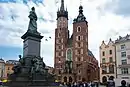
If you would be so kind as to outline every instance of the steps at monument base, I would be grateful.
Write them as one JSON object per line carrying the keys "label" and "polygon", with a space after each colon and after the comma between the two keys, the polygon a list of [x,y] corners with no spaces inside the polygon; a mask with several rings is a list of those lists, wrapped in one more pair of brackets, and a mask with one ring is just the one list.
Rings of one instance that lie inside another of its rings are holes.
{"label": "steps at monument base", "polygon": [[[4,86],[11,87],[53,87],[52,85],[54,84],[50,82],[50,83],[46,81],[32,81],[34,82],[30,81],[12,81],[14,82],[9,82],[5,84],[3,84]],[[57,87],[57,86],[53,86],[55,87]]]}

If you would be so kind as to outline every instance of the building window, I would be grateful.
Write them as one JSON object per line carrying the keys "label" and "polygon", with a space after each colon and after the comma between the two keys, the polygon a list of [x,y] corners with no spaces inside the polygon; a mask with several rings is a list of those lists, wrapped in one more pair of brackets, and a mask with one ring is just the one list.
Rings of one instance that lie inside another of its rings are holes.
{"label": "building window", "polygon": [[125,49],[125,44],[121,45],[121,48],[122,50]]}
{"label": "building window", "polygon": [[80,50],[78,50],[78,54],[80,54]]}
{"label": "building window", "polygon": [[81,45],[81,43],[80,42],[77,43],[78,45],[79,48]]}
{"label": "building window", "polygon": [[114,73],[114,65],[109,65],[109,73]]}
{"label": "building window", "polygon": [[61,56],[61,52],[59,52],[59,56]]}
{"label": "building window", "polygon": [[81,72],[79,69],[78,73],[80,74]]}
{"label": "building window", "polygon": [[10,70],[10,67],[8,67],[8,70]]}
{"label": "building window", "polygon": [[63,37],[61,40],[61,43],[63,43]]}
{"label": "building window", "polygon": [[81,27],[79,25],[77,28],[77,32],[80,32],[81,31]]}
{"label": "building window", "polygon": [[81,80],[81,76],[79,76],[79,80]]}
{"label": "building window", "polygon": [[126,57],[126,52],[121,52],[121,57]]}
{"label": "building window", "polygon": [[128,68],[122,68],[121,70],[122,74],[128,74]]}
{"label": "building window", "polygon": [[109,50],[109,54],[112,54],[112,50]]}
{"label": "building window", "polygon": [[107,66],[102,66],[102,74],[106,74],[107,72]]}
{"label": "building window", "polygon": [[59,51],[61,48],[61,46],[58,46]]}
{"label": "building window", "polygon": [[81,38],[82,37],[78,36],[78,40],[81,40]]}
{"label": "building window", "polygon": [[103,50],[102,55],[103,56],[105,56],[105,52]]}
{"label": "building window", "polygon": [[78,57],[78,61],[80,61],[80,57]]}
{"label": "building window", "polygon": [[106,63],[106,61],[104,57],[102,60],[102,63]]}
{"label": "building window", "polygon": [[61,39],[59,39],[59,43],[61,43]]}
{"label": "building window", "polygon": [[73,50],[69,49],[67,51],[67,60],[72,61],[72,51]]}
{"label": "building window", "polygon": [[83,61],[83,57],[81,57],[81,61]]}
{"label": "building window", "polygon": [[59,70],[59,74],[61,74],[61,70]]}
{"label": "building window", "polygon": [[127,60],[125,59],[120,61],[122,62],[122,65],[127,64]]}
{"label": "building window", "polygon": [[61,35],[62,34],[58,33],[58,37],[61,37]]}
{"label": "building window", "polygon": [[61,61],[59,57],[59,63]]}
{"label": "building window", "polygon": [[111,63],[113,62],[113,58],[111,56],[109,59],[110,64]]}
{"label": "building window", "polygon": [[83,54],[83,49],[81,49],[81,54]]}

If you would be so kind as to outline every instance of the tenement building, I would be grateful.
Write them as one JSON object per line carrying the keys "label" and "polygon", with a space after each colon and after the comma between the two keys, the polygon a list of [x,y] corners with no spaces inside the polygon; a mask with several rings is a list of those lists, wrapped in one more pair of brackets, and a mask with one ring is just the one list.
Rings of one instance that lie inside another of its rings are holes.
{"label": "tenement building", "polygon": [[111,38],[107,44],[106,44],[103,40],[101,46],[99,47],[100,53],[100,82],[102,83],[106,83],[110,77],[115,78],[116,78],[116,57],[115,52],[116,48],[115,50],[115,44],[113,40],[112,42]]}
{"label": "tenement building", "polygon": [[120,82],[122,80],[127,80],[125,81],[130,82],[130,35],[126,35],[125,37],[118,36],[120,37],[115,41],[116,49],[116,54],[117,68],[117,78],[119,81]]}
{"label": "tenement building", "polygon": [[92,53],[88,48],[88,23],[86,20],[86,18],[83,13],[83,7],[81,6],[79,6],[79,13],[77,17],[73,21],[73,33],[71,36],[69,35],[68,24],[68,11],[64,9],[64,0],[61,0],[61,6],[57,13],[57,27],[55,30],[55,52],[54,65],[55,73],[57,77],[56,79],[59,81],[64,82],[84,81],[88,81],[87,82],[91,81],[98,80],[99,73],[97,72],[99,71],[98,62]]}

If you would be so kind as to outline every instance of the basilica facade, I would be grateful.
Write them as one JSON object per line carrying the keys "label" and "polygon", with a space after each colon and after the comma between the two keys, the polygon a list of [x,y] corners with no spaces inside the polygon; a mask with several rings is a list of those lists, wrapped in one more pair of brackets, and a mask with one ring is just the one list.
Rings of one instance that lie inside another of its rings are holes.
{"label": "basilica facade", "polygon": [[57,27],[55,30],[55,47],[54,66],[54,70],[56,77],[57,81],[64,82],[74,82],[83,81],[87,82],[97,80],[99,80],[99,68],[97,59],[95,58],[93,54],[88,48],[88,23],[85,16],[84,17],[83,11],[83,7],[81,6],[79,6],[79,13],[77,17],[73,20],[73,32],[71,36],[70,36],[68,28],[68,12],[64,7],[64,0],[61,0],[61,6],[59,10],[57,12]]}

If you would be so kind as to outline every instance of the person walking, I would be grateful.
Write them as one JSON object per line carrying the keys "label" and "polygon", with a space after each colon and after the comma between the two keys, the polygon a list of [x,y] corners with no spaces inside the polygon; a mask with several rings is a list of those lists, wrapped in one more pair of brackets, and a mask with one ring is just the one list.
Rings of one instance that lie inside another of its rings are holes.
{"label": "person walking", "polygon": [[121,86],[119,87],[128,87],[126,85],[126,81],[124,80],[121,81]]}

